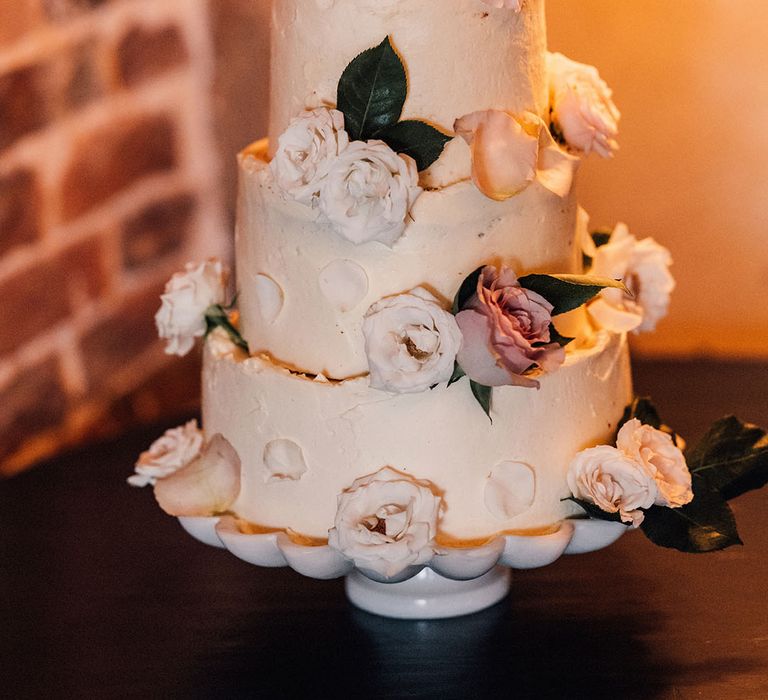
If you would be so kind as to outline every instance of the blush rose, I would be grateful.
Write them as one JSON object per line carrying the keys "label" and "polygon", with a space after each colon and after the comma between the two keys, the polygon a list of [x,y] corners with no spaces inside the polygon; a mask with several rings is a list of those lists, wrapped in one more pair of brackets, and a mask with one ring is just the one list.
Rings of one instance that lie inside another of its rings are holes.
{"label": "blush rose", "polygon": [[655,502],[658,496],[658,491],[655,481],[646,470],[633,459],[615,447],[602,445],[584,450],[576,455],[569,466],[567,474],[567,483],[575,497],[594,504],[607,513],[618,513],[622,521],[638,528],[644,518],[644,509],[650,508]]}
{"label": "blush rose", "polygon": [[539,383],[527,375],[533,368],[549,372],[558,369],[565,359],[565,351],[560,345],[551,341],[550,328],[553,306],[539,294],[521,287],[514,272],[508,268],[497,269],[487,265],[480,274],[476,292],[455,317],[462,334],[463,340],[457,361],[469,378],[485,386],[513,385],[537,388]]}

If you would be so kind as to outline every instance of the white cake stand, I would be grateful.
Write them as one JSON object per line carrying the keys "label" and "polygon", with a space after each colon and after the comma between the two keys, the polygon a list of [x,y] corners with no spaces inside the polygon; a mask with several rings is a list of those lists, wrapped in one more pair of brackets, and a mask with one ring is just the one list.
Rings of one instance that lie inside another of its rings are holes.
{"label": "white cake stand", "polygon": [[301,574],[316,579],[333,579],[345,576],[346,595],[355,606],[372,613],[398,619],[428,619],[447,618],[474,613],[493,605],[509,593],[511,577],[509,569],[531,569],[551,564],[564,554],[578,554],[599,550],[615,542],[627,529],[624,524],[588,519],[563,520],[558,530],[550,534],[534,536],[500,535],[479,547],[437,547],[433,558],[425,565],[408,568],[395,577],[387,579],[370,570],[356,569],[353,563],[328,545],[314,546],[296,543],[284,532],[254,534],[241,532],[233,516],[199,518],[179,517],[182,528],[200,542],[227,550],[244,561],[262,567],[289,567]]}

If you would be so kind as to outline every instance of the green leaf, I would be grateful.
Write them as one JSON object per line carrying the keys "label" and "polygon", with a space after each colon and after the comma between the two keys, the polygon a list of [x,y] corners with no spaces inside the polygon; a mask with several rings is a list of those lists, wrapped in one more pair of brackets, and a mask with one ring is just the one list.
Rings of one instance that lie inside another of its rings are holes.
{"label": "green leaf", "polygon": [[419,171],[425,170],[440,157],[446,144],[452,137],[445,134],[426,122],[415,120],[405,120],[392,125],[379,132],[378,137],[385,141],[395,152],[411,156],[415,160]]}
{"label": "green leaf", "polygon": [[768,484],[768,438],[765,430],[757,426],[744,423],[734,416],[729,416],[716,422],[698,445],[687,453],[686,457],[690,472],[700,478],[710,489],[718,491],[727,501],[751,490],[758,489]]}
{"label": "green leaf", "polygon": [[642,424],[648,425],[656,429],[662,429],[662,422],[656,408],[649,397],[636,397],[633,402],[625,410],[624,414],[619,423],[618,428],[620,428],[629,421],[635,418],[639,419]]}
{"label": "green leaf", "polygon": [[455,315],[459,313],[471,297],[476,293],[479,279],[484,266],[481,266],[468,276],[463,282],[459,290],[454,299],[452,313]]}
{"label": "green leaf", "polygon": [[[611,513],[604,511],[594,504],[574,497],[570,497],[562,500],[569,500],[575,503],[585,511],[590,518],[613,522],[622,522],[619,512]],[[628,526],[630,524],[624,523]]]}
{"label": "green leaf", "polygon": [[575,340],[575,338],[565,336],[561,335],[555,326],[554,323],[550,323],[549,332],[550,330],[550,343],[558,343],[561,347],[565,347]]}
{"label": "green leaf", "polygon": [[576,309],[591,300],[604,289],[608,287],[617,288],[629,294],[625,285],[620,281],[588,275],[558,275],[532,274],[520,278],[519,282],[521,286],[539,294],[554,306],[552,314],[557,315]]}
{"label": "green leaf", "polygon": [[339,81],[337,93],[337,107],[345,116],[345,128],[352,140],[367,140],[378,136],[381,131],[399,121],[407,94],[407,80],[405,68],[387,36],[378,46],[367,50],[358,55],[345,69]]}
{"label": "green leaf", "polygon": [[490,414],[492,395],[492,387],[482,385],[470,379],[470,384],[473,395],[491,421],[492,423],[493,421]]}
{"label": "green leaf", "polygon": [[466,376],[465,372],[457,362],[455,362],[453,374],[448,382],[448,386],[450,386]]}
{"label": "green leaf", "polygon": [[596,247],[598,248],[608,244],[612,235],[611,231],[599,230],[592,232],[591,236]]}
{"label": "green leaf", "polygon": [[725,500],[715,491],[710,490],[701,478],[694,477],[693,489],[695,494],[692,502],[680,508],[671,508],[660,506],[654,506],[647,510],[641,528],[645,535],[655,544],[685,552],[702,553],[721,550],[733,545],[741,544],[733,514]]}
{"label": "green leaf", "polygon": [[247,353],[250,351],[247,343],[238,330],[232,324],[226,308],[221,305],[212,305],[207,309],[205,314],[206,326],[206,336],[217,327],[223,328],[228,334],[233,343],[242,349]]}

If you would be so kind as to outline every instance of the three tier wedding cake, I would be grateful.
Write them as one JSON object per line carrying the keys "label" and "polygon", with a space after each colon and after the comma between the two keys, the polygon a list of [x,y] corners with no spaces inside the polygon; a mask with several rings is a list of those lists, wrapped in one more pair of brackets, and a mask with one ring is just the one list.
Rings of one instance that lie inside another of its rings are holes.
{"label": "three tier wedding cake", "polygon": [[279,0],[273,8],[270,136],[241,152],[235,283],[218,260],[189,265],[169,282],[156,320],[169,353],[186,354],[204,336],[202,429],[194,422],[167,432],[138,461],[132,484],[153,486],[161,507],[175,516],[233,516],[242,533],[284,532],[294,543],[329,547],[346,560],[385,579],[430,562],[438,547],[468,547],[502,534],[542,536],[572,517],[604,517],[635,527],[660,522],[692,501],[695,488],[679,437],[663,426],[647,403],[633,401],[626,335],[651,330],[664,315],[673,289],[669,252],[650,238],[638,239],[621,223],[611,232],[590,230],[588,216],[574,200],[573,183],[581,159],[593,152],[607,158],[616,152],[619,115],[610,90],[595,69],[546,50],[544,0]]}

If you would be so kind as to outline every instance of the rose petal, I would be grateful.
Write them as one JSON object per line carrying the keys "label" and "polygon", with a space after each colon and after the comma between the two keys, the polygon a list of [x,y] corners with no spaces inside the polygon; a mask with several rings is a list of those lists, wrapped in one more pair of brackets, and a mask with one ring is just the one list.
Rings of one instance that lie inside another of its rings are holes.
{"label": "rose petal", "polygon": [[161,508],[171,516],[204,517],[226,512],[240,493],[240,460],[238,454],[227,440],[221,434],[216,434],[205,447],[201,455],[185,467],[158,482],[155,488],[155,496]]}
{"label": "rose petal", "polygon": [[505,200],[524,190],[536,177],[538,154],[538,133],[528,133],[522,124],[511,115],[499,110],[486,110],[465,115],[455,122],[454,129],[470,146],[472,154],[472,179],[483,194],[495,200]]}
{"label": "rose petal", "polygon": [[463,339],[457,358],[458,363],[470,379],[485,386],[499,386],[511,384],[511,374],[498,363],[498,357],[491,349],[491,331],[487,317],[473,310],[465,310],[456,315],[456,320],[462,333]]}
{"label": "rose petal", "polygon": [[642,314],[637,313],[619,308],[609,303],[604,298],[597,298],[588,305],[587,309],[590,315],[600,327],[614,333],[623,333],[631,331],[639,327],[642,322],[643,318]]}
{"label": "rose petal", "polygon": [[566,197],[571,190],[574,176],[580,162],[579,158],[566,152],[555,141],[550,131],[539,117],[533,115],[541,124],[539,135],[539,151],[537,181],[544,187],[560,197]]}

